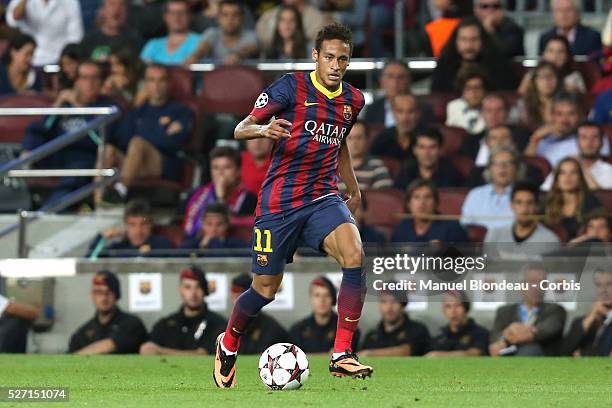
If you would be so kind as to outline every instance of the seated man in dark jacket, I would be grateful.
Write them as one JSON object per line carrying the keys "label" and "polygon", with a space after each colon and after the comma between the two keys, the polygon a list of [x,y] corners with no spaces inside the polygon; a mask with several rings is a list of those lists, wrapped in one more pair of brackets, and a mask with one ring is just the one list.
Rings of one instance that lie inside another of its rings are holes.
{"label": "seated man in dark jacket", "polygon": [[142,322],[138,317],[124,312],[118,307],[117,303],[121,296],[119,280],[111,271],[100,271],[94,275],[91,297],[96,310],[95,316],[80,327],[72,336],[69,343],[69,352],[83,355],[106,354],[119,354],[138,353],[140,345],[147,339],[147,332]]}

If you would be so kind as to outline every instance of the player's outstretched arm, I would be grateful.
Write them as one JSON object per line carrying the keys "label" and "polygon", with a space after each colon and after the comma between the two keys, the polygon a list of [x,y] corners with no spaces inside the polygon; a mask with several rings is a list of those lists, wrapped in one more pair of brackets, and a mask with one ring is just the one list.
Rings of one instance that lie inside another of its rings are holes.
{"label": "player's outstretched arm", "polygon": [[291,122],[284,119],[276,119],[265,125],[258,124],[258,120],[254,115],[249,115],[236,126],[234,133],[234,138],[237,140],[244,140],[258,138],[268,138],[277,141],[283,138],[290,138],[290,134]]}

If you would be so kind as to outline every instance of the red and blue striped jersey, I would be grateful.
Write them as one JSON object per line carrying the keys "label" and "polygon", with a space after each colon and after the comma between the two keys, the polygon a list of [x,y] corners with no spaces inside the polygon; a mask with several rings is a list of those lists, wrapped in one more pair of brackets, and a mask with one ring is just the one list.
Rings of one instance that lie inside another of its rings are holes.
{"label": "red and blue striped jersey", "polygon": [[358,89],[343,81],[337,91],[331,92],[316,80],[315,72],[307,73],[287,73],[268,87],[260,94],[251,113],[261,123],[266,122],[273,117],[284,119],[292,123],[290,131],[291,137],[276,142],[271,154],[271,162],[264,181],[258,194],[257,216],[287,211],[309,203],[324,196],[339,193],[337,187],[337,176],[338,156],[341,144],[348,134],[364,104],[364,96]]}

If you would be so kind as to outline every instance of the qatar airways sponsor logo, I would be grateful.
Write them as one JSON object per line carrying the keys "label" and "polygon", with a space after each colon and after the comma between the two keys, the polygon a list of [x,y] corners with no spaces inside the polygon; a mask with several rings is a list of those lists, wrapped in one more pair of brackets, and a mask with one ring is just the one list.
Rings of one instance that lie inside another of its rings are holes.
{"label": "qatar airways sponsor logo", "polygon": [[348,128],[326,123],[320,123],[314,120],[305,121],[304,128],[305,131],[312,135],[312,139],[320,143],[332,145],[340,145],[340,144],[348,132]]}

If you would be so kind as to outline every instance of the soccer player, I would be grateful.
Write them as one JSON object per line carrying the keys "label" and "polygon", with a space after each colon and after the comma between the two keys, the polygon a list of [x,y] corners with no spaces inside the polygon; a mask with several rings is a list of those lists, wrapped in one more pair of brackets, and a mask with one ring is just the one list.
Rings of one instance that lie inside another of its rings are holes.
{"label": "soccer player", "polygon": [[[338,325],[329,369],[332,375],[364,378],[372,374],[373,369],[360,363],[351,348],[351,342],[358,325],[365,295],[365,276],[362,272],[363,251],[358,229],[351,214],[359,205],[361,197],[346,141],[346,137],[364,105],[364,97],[360,91],[342,80],[350,61],[352,49],[352,33],[347,27],[335,23],[325,27],[318,33],[311,56],[317,67],[311,73],[288,73],[263,91],[258,98],[252,111],[235,129],[235,138],[241,140],[265,137],[275,141],[271,164],[258,196],[252,254],[254,279],[250,288],[240,296],[235,304],[225,332],[218,336],[213,378],[218,387],[229,388],[235,386],[236,376],[235,368],[240,338],[260,310],[272,301],[281,283],[285,264],[291,262],[299,240],[334,257],[342,267],[343,276],[338,299]],[[347,187],[347,201],[341,199],[337,186],[337,172]]]}

